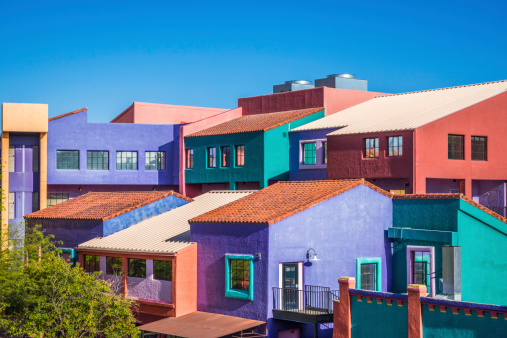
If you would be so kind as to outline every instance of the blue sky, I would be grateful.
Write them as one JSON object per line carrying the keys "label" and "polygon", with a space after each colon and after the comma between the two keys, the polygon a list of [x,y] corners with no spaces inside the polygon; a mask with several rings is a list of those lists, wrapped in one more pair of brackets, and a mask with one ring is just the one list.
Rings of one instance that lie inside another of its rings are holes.
{"label": "blue sky", "polygon": [[295,79],[313,80],[334,73],[352,73],[369,80],[369,90],[394,93],[507,79],[507,4],[503,1],[264,1],[138,1],[121,0],[12,1],[2,0],[0,4],[0,102],[48,103],[51,116],[88,106],[90,122],[108,122],[135,101],[228,108],[236,107],[237,98],[272,93],[272,85]]}

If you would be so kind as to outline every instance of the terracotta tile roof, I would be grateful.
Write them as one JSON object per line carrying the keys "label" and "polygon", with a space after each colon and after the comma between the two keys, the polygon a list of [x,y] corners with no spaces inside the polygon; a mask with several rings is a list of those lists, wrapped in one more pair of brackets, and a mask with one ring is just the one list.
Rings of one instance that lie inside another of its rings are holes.
{"label": "terracotta tile roof", "polygon": [[70,115],[78,113],[89,109],[87,108],[84,108],[77,110],[66,113],[59,115],[56,116],[48,119],[48,121],[51,121],[59,119]]}
{"label": "terracotta tile roof", "polygon": [[273,224],[311,207],[312,206],[331,198],[360,185],[365,185],[386,196],[392,197],[392,194],[379,188],[363,179],[354,179],[350,180],[336,180],[279,182],[245,197],[221,207],[194,218],[189,221],[192,223],[250,223]]}
{"label": "terracotta tile roof", "polygon": [[70,219],[93,220],[100,220],[105,221],[161,199],[172,195],[187,201],[192,201],[192,199],[179,194],[173,191],[137,191],[135,192],[90,192],[80,196],[25,216],[25,218],[42,219]]}
{"label": "terracotta tile roof", "polygon": [[193,137],[219,135],[261,131],[267,131],[309,115],[310,115],[325,109],[322,107],[305,109],[271,113],[253,115],[243,116],[194,133],[185,137]]}
{"label": "terracotta tile roof", "polygon": [[439,193],[435,194],[418,194],[396,195],[393,196],[394,199],[461,199],[485,212],[503,222],[507,223],[507,218],[500,215],[486,207],[474,201],[468,197],[460,193],[452,193],[447,194],[443,193]]}

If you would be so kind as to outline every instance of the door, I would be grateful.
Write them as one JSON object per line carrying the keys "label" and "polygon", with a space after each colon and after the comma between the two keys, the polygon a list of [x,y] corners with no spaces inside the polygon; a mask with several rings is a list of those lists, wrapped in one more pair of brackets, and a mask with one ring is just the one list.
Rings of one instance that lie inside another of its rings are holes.
{"label": "door", "polygon": [[298,308],[299,298],[299,292],[303,291],[298,290],[298,286],[299,282],[298,277],[299,277],[298,264],[296,263],[284,263],[282,266],[282,304],[284,310],[293,310]]}

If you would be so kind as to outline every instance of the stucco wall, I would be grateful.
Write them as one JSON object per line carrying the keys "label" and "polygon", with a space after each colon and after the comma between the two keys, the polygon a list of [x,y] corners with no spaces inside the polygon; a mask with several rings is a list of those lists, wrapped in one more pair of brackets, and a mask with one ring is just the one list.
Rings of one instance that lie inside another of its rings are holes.
{"label": "stucco wall", "polygon": [[33,226],[37,224],[42,225],[42,229],[45,231],[45,235],[54,235],[54,241],[58,247],[74,248],[84,242],[94,238],[103,236],[103,224],[101,220],[85,220],[53,219],[27,219],[26,222],[27,226]]}
{"label": "stucco wall", "polygon": [[327,179],[327,168],[317,169],[299,169],[300,159],[300,141],[321,140],[326,140],[326,135],[334,130],[332,129],[326,129],[324,130],[307,131],[295,132],[293,131],[289,133],[290,145],[289,155],[290,157],[290,172],[289,176],[291,181],[318,180],[323,180]]}
{"label": "stucco wall", "polygon": [[[205,223],[199,224],[193,223],[191,227],[191,241],[197,242],[197,274],[198,278],[197,289],[197,310],[265,321],[267,317],[268,287],[267,271],[268,259],[268,229],[267,225],[251,224],[221,224]],[[229,298],[225,297],[225,253],[234,254],[254,255],[259,252],[262,258],[254,260],[254,301],[249,301]]]}
{"label": "stucco wall", "polygon": [[457,231],[457,213],[460,203],[459,199],[393,199],[393,227],[409,227],[419,229],[447,231]]}

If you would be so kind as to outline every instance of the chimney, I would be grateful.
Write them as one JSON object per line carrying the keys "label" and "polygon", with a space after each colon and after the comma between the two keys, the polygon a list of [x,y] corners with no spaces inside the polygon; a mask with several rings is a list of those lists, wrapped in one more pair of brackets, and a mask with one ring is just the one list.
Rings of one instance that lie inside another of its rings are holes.
{"label": "chimney", "polygon": [[301,80],[293,80],[291,81],[287,81],[283,84],[279,85],[274,85],[273,88],[273,93],[278,93],[294,91],[308,89],[316,87],[312,84],[312,82],[311,81]]}
{"label": "chimney", "polygon": [[345,89],[367,91],[367,80],[361,79],[356,79],[356,76],[353,74],[332,74],[322,79],[315,79],[315,87],[325,87]]}
{"label": "chimney", "polygon": [[442,266],[443,288],[443,294],[449,299],[461,301],[461,247],[457,246],[442,246]]}

